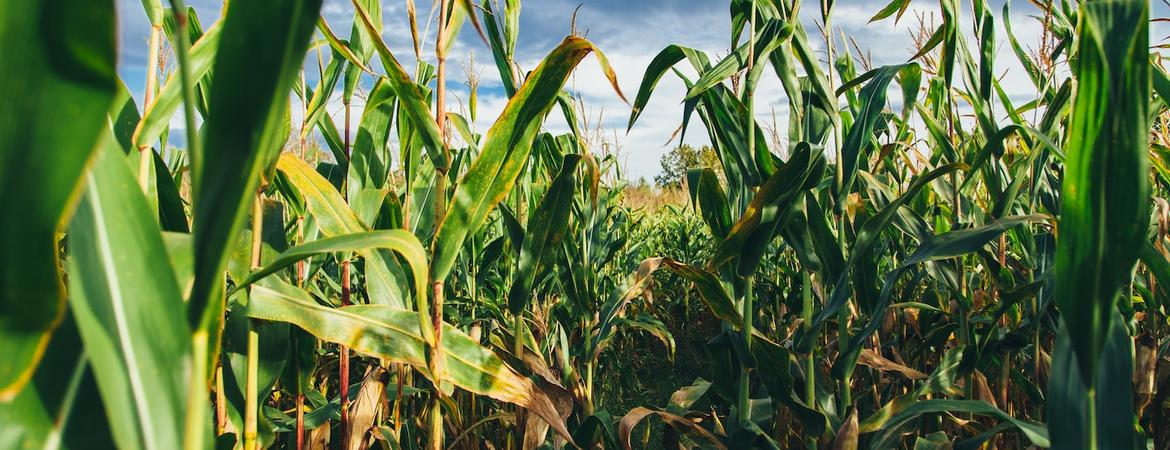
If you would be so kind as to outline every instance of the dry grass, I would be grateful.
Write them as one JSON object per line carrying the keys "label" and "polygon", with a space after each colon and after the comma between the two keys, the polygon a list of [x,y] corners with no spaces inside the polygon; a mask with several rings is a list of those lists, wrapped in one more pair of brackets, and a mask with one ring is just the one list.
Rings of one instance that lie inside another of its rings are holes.
{"label": "dry grass", "polygon": [[630,185],[625,187],[622,197],[622,205],[632,210],[638,210],[650,213],[656,212],[667,206],[687,206],[689,202],[687,191],[685,187],[675,188],[660,188],[649,185]]}

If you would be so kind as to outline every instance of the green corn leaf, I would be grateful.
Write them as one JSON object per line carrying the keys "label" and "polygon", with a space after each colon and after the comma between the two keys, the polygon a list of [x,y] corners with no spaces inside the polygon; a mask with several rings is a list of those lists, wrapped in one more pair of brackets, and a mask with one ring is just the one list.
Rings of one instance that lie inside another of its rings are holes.
{"label": "green corn leaf", "polygon": [[505,43],[508,57],[511,58],[515,51],[519,30],[519,17],[521,9],[521,0],[505,0],[504,22],[505,28]]}
{"label": "green corn leaf", "polygon": [[480,153],[456,187],[453,199],[443,222],[439,224],[433,248],[433,256],[430,275],[432,280],[444,280],[451,270],[457,255],[468,235],[478,229],[495,206],[507,196],[528,159],[534,139],[543,119],[554,103],[569,75],[581,60],[590,52],[596,52],[604,72],[613,86],[617,86],[616,76],[603,55],[586,39],[570,36],[548,54],[509,101],[501,115],[486,134]]}
{"label": "green corn leaf", "polygon": [[360,67],[368,65],[369,61],[374,53],[373,36],[380,40],[383,28],[381,0],[358,0],[363,11],[369,15],[372,31],[363,25],[361,17],[362,12],[355,12],[348,43],[353,52],[360,60],[362,64],[349,65],[344,72],[343,101],[348,104],[358,84],[362,72]]}
{"label": "green corn leaf", "polygon": [[757,338],[753,340],[751,351],[760,365],[758,373],[774,402],[783,404],[791,410],[805,427],[809,427],[809,433],[817,436],[822,435],[827,427],[827,419],[824,414],[810,407],[796,392],[796,380],[791,376],[790,367],[794,360],[790,352],[780,345],[764,337],[752,335]]}
{"label": "green corn leaf", "polygon": [[994,26],[994,17],[985,4],[975,13],[980,16],[979,45],[979,65],[978,92],[983,101],[989,103],[991,99],[992,82],[994,78],[994,53],[996,49],[996,36]]}
{"label": "green corn leaf", "polygon": [[804,208],[808,219],[808,227],[812,246],[823,266],[827,279],[837,279],[845,270],[845,258],[836,241],[825,214],[827,211],[821,207],[815,196],[812,192],[805,192]]}
{"label": "green corn leaf", "polygon": [[[162,85],[159,91],[150,104],[146,106],[143,116],[135,129],[133,141],[137,147],[150,147],[169,128],[171,120],[182,103],[182,83],[180,78],[177,74],[167,79]],[[202,37],[192,45],[189,51],[189,65],[192,79],[200,79],[211,71],[218,49],[223,21],[219,21],[206,30]]]}
{"label": "green corn leaf", "polygon": [[782,229],[777,230],[780,236],[784,238],[784,243],[790,246],[796,256],[801,268],[812,272],[821,271],[820,257],[814,249],[812,233],[808,227],[808,217],[805,211],[805,202],[808,200],[801,196],[792,202],[790,209],[785,213],[787,218]]}
{"label": "green corn leaf", "polygon": [[1013,134],[1022,134],[1026,129],[1022,126],[1013,124],[1002,127],[991,136],[976,155],[970,164],[970,168],[966,171],[960,189],[965,190],[978,178],[976,175],[991,158],[991,156],[1002,157],[1004,150],[1005,141]]}
{"label": "green corn leaf", "polygon": [[559,174],[554,178],[545,194],[530,217],[520,250],[517,265],[516,278],[508,294],[508,304],[510,313],[517,315],[523,311],[531,298],[532,291],[539,274],[547,269],[547,261],[551,259],[552,249],[558,248],[568,225],[577,180],[575,173],[582,158],[580,154],[570,154],[565,156]]}
{"label": "green corn leaf", "polygon": [[941,40],[941,51],[938,57],[938,72],[943,81],[943,86],[949,90],[953,85],[955,71],[954,67],[960,56],[958,50],[961,38],[959,34],[959,0],[939,0],[942,14],[942,24],[939,29]]}
{"label": "green corn leaf", "polygon": [[116,448],[93,374],[93,370],[86,357],[73,317],[66,313],[59,327],[53,334],[45,355],[30,382],[14,399],[0,403],[0,448],[53,448],[84,449],[89,448]]}
{"label": "green corn leaf", "polygon": [[962,361],[966,347],[959,346],[950,349],[943,355],[932,373],[910,393],[891,400],[859,424],[859,432],[864,434],[877,431],[885,427],[894,416],[900,414],[911,406],[921,401],[923,396],[940,394],[955,395],[960,394],[962,390],[958,383],[960,376],[970,371],[963,368]]}
{"label": "green corn leaf", "polygon": [[1043,89],[1046,83],[1045,76],[1023,46],[1017,40],[1012,28],[1011,21],[1011,2],[1005,2],[1002,11],[1001,16],[1007,36],[1013,52],[1023,67],[1036,89]]}
{"label": "green corn leaf", "polygon": [[[273,260],[261,268],[253,272],[245,279],[237,283],[232,292],[237,292],[254,283],[272,274],[289,267],[298,262],[322,254],[353,251],[367,252],[374,249],[387,249],[398,253],[407,263],[414,275],[412,288],[418,293],[425,293],[426,279],[426,254],[422,245],[414,235],[404,230],[379,230],[332,236],[306,243],[289,249],[281,253]],[[425,294],[418,297],[425,299]]]}
{"label": "green corn leaf", "polygon": [[1109,312],[1129,279],[1131,270],[1142,250],[1149,217],[1148,153],[1150,74],[1148,53],[1148,1],[1087,2],[1082,4],[1076,61],[1074,67],[1077,83],[1067,145],[1055,266],[1056,286],[1055,297],[1067,326],[1078,331],[1070,335],[1072,347],[1086,384],[1092,387],[1109,328]]}
{"label": "green corn leaf", "polygon": [[[747,448],[771,450],[782,450],[780,444],[753,420],[749,420],[740,425],[739,429],[731,433],[728,442],[729,448]],[[771,402],[766,400],[754,400],[750,402],[751,411],[748,413],[753,417],[759,417],[764,414],[770,414]],[[848,450],[848,447],[835,447],[834,449],[840,448]]]}
{"label": "green corn leaf", "polygon": [[[801,190],[809,188],[808,183],[814,169],[823,159],[820,151],[814,153],[809,145],[801,145],[795,151],[794,155],[771,177],[760,188],[737,221],[731,228],[726,237],[720,244],[711,262],[711,267],[718,267],[738,256],[742,256],[748,243],[766,247],[782,217],[789,207],[789,202],[799,198]],[[754,265],[741,259],[740,269]],[[755,254],[757,263],[760,255]],[[819,182],[819,173],[816,177]]]}
{"label": "green corn leaf", "polygon": [[903,120],[908,120],[910,114],[914,109],[922,80],[922,67],[916,64],[905,66],[899,73],[898,82],[902,90],[903,97],[902,112]]}
{"label": "green corn leaf", "polygon": [[[685,99],[694,98],[734,74],[743,70],[753,63],[749,60],[753,54],[757,61],[764,60],[793,34],[792,26],[779,20],[774,20],[768,22],[757,35],[754,50],[750,43],[744,44],[713,66],[702,73],[698,80],[689,89]],[[766,65],[756,63],[760,68]]]}
{"label": "green corn leaf", "polygon": [[893,220],[899,208],[917,196],[931,181],[949,173],[966,168],[962,163],[952,163],[937,168],[914,179],[903,194],[885,206],[876,214],[863,223],[854,240],[848,260],[838,275],[829,300],[823,309],[814,316],[811,329],[807,332],[801,330],[797,337],[797,347],[803,354],[811,350],[814,338],[826,321],[837,314],[846,304],[851,293],[848,282],[848,276],[851,270],[880,236]]}
{"label": "green corn leaf", "polygon": [[611,322],[603,324],[599,330],[596,340],[592,342],[593,347],[589,354],[593,360],[598,360],[602,352],[607,348],[619,331],[640,331],[648,334],[657,339],[666,348],[668,361],[674,361],[676,344],[673,336],[666,324],[648,314],[640,314],[635,317],[615,316]]}
{"label": "green corn leaf", "polygon": [[86,193],[71,224],[70,305],[95,374],[108,416],[119,418],[111,422],[113,434],[120,449],[172,449],[181,447],[185,414],[185,393],[192,374],[181,368],[190,366],[191,349],[190,332],[185,317],[183,300],[155,218],[114,141],[107,136],[105,147],[99,150],[94,168],[85,178]]}
{"label": "green corn leaf", "polygon": [[[253,287],[247,313],[252,318],[293,324],[328,342],[340,344],[361,353],[412,366],[415,370],[429,377],[426,355],[426,340],[419,327],[421,313],[379,305],[356,305],[334,309],[318,305],[305,292],[276,279],[270,278]],[[442,348],[445,358],[443,384],[457,386],[476,394],[515,404],[539,416],[566,438],[571,437],[548,395],[527,378],[520,375],[489,350],[455,327],[444,323]]]}
{"label": "green corn leaf", "polygon": [[[137,150],[132,141],[133,131],[141,117],[136,103],[124,81],[119,79],[117,85],[117,92],[108,112],[108,116],[112,133],[129,160],[136,157],[131,154],[131,150]],[[133,161],[135,165],[139,161]]]}
{"label": "green corn leaf", "polygon": [[[742,316],[717,276],[711,272],[682,263],[669,258],[650,258],[641,262],[635,276],[635,281],[623,296],[623,302],[628,302],[642,293],[651,279],[650,275],[660,268],[664,268],[689,282],[693,283],[701,298],[715,317],[738,327],[742,322]],[[605,308],[612,311],[615,316],[622,306],[612,307]]]}
{"label": "green corn leaf", "polygon": [[191,234],[164,231],[162,235],[176,280],[183,294],[182,298],[187,298],[193,284],[194,271],[193,248],[193,242]]}
{"label": "green corn leaf", "polygon": [[[1071,336],[1077,332],[1063,325],[1057,334],[1052,363],[1053,377],[1048,389],[1047,420],[1054,448],[1066,449],[1119,448],[1135,448],[1134,424],[1135,420],[1132,386],[1134,361],[1131,337],[1127,334],[1123,316],[1115,312],[1110,312],[1111,325],[1105,346],[1105,351],[1092,387],[1095,394],[1090,394],[1085,378],[1081,373],[1072,349]],[[1089,422],[1090,408],[1095,409],[1096,422]],[[1090,436],[1096,435],[1096,445],[1090,442]],[[1089,401],[1090,395],[1094,397],[1095,404]]]}
{"label": "green corn leaf", "polygon": [[[471,123],[463,115],[448,111],[446,114],[447,120],[447,124],[452,126],[456,130],[467,145],[474,147],[478,144],[478,135],[472,132]],[[474,114],[472,114],[472,119],[474,122]]]}
{"label": "green corn leaf", "polygon": [[1058,89],[1047,89],[1044,94],[1047,107],[1037,127],[1041,130],[1041,136],[1045,137],[1056,134],[1056,128],[1070,112],[1073,90],[1073,84],[1071,79],[1061,84]]}
{"label": "green corn leaf", "polygon": [[327,236],[350,234],[367,231],[355,213],[346,205],[343,197],[325,177],[303,160],[289,153],[282,153],[276,163],[277,171],[285,176],[290,186],[295,188],[310,214],[314,216],[322,233]]}
{"label": "green corn leaf", "polygon": [[394,90],[383,80],[378,80],[368,96],[353,145],[347,172],[348,179],[345,186],[347,199],[351,205],[356,202],[360,193],[366,189],[381,189],[386,187],[386,177],[389,171],[390,159],[386,143],[390,135],[395,101]]}
{"label": "green corn leaf", "polygon": [[694,49],[677,45],[669,45],[657,54],[647,67],[635,99],[626,131],[630,130],[648,103],[654,90],[666,71],[685,58],[691,61],[692,65],[696,67],[707,67],[707,56],[703,53]]}
{"label": "green corn leaf", "polygon": [[[745,277],[755,273],[763,262],[771,244],[775,237],[785,229],[794,217],[801,214],[796,210],[801,204],[800,192],[805,192],[816,187],[820,182],[826,170],[827,163],[818,149],[805,169],[806,174],[800,176],[804,179],[802,184],[794,188],[796,192],[790,195],[782,195],[779,203],[773,204],[781,206],[775,210],[766,205],[763,211],[761,225],[749,235],[743,247],[738,263],[738,274]],[[798,146],[797,152],[802,151],[806,146],[802,144]],[[786,164],[782,169],[788,169]],[[776,175],[782,173],[777,170]],[[802,245],[790,243],[794,246]]]}
{"label": "green corn leaf", "polygon": [[1163,292],[1163,295],[1170,295],[1170,263],[1154,245],[1147,243],[1142,252],[1140,259],[1142,263],[1146,266],[1159,282],[1159,291]]}
{"label": "green corn leaf", "polygon": [[[514,25],[510,26],[512,11],[511,5],[515,2],[516,6],[515,10],[518,15],[519,7],[519,2],[508,1],[505,7],[505,20],[500,22],[497,18],[498,12],[492,2],[482,3],[484,20],[486,24],[486,35],[497,70],[504,87],[505,94],[510,98],[514,95],[517,89],[513,64],[511,59],[515,41]],[[500,31],[503,25],[504,30]]]}
{"label": "green corn leaf", "polygon": [[871,23],[885,19],[896,13],[895,22],[896,24],[908,8],[911,2],[910,0],[892,0],[886,6],[872,17],[868,22]]}
{"label": "green corn leaf", "polygon": [[1033,445],[1046,448],[1050,446],[1048,432],[1043,425],[1017,419],[997,408],[983,401],[973,400],[932,399],[916,402],[885,421],[884,432],[874,438],[870,444],[875,448],[889,448],[896,447],[901,434],[898,429],[907,422],[927,414],[942,413],[967,413],[976,415],[989,416],[1009,423],[1020,431]]}
{"label": "green corn leaf", "polygon": [[[772,3],[752,0],[732,0],[730,7],[731,22],[732,26],[731,41],[731,46],[736,47],[741,39],[743,39],[743,32],[750,20],[753,20],[753,12],[755,15],[754,19],[762,23],[766,23],[766,21],[781,18],[781,12],[778,7],[782,8],[786,6]],[[756,28],[761,28],[758,24]]]}
{"label": "green corn leaf", "polygon": [[327,112],[326,106],[331,98],[341,74],[347,66],[345,57],[337,57],[342,54],[336,51],[325,70],[325,75],[319,79],[317,86],[309,92],[302,92],[302,101],[308,102],[304,119],[304,126],[301,131],[301,137],[306,138],[314,127],[323,120]]}
{"label": "green corn leaf", "polygon": [[381,189],[361,189],[350,203],[353,210],[363,225],[369,228],[373,228],[377,225],[382,225],[378,222],[379,216],[383,213],[383,209],[387,204],[387,199],[394,197],[389,188]]}
{"label": "green corn leaf", "polygon": [[900,65],[885,66],[873,71],[872,80],[860,90],[860,106],[853,124],[848,131],[841,146],[843,180],[837,195],[837,209],[840,213],[856,179],[859,162],[869,148],[874,140],[874,130],[887,103],[887,88],[895,76],[906,68],[917,65],[914,62]]}
{"label": "green corn leaf", "polygon": [[[932,236],[924,242],[894,270],[885,277],[872,317],[883,317],[892,300],[893,288],[904,273],[915,265],[931,261],[953,258],[976,252],[1004,232],[1019,225],[1048,219],[1043,215],[1008,217],[977,227],[963,229]],[[833,365],[832,372],[837,378],[844,378],[851,374],[861,350],[871,334],[875,333],[880,324],[881,320],[871,319],[860,332],[853,336],[848,346]]]}
{"label": "green corn leaf", "polygon": [[185,210],[185,203],[173,178],[159,152],[148,150],[153,158],[154,182],[157,190],[158,202],[158,220],[164,231],[189,233],[190,227]]}
{"label": "green corn leaf", "polygon": [[465,20],[470,17],[474,27],[486,44],[488,42],[483,29],[478,20],[478,16],[474,14],[474,6],[472,0],[456,0],[449,3],[451,8],[448,14],[448,21],[444,29],[446,33],[441,39],[446,45],[442,50],[443,54],[447,54],[453,46]]}
{"label": "green corn leaf", "polygon": [[223,20],[222,43],[217,50],[215,60],[216,71],[210,94],[210,112],[203,127],[204,137],[203,154],[192,155],[194,196],[193,203],[195,254],[195,283],[188,306],[190,319],[202,329],[217,319],[214,314],[222,309],[223,274],[232,238],[241,228],[264,169],[282,148],[286,134],[281,122],[286,118],[289,102],[288,96],[309,42],[321,5],[321,0],[298,0],[291,2],[273,0],[234,3]]}
{"label": "green corn leaf", "polygon": [[810,99],[812,103],[823,105],[829,110],[827,116],[828,120],[833,126],[837,126],[840,120],[840,116],[837,112],[837,99],[822,69],[817,52],[808,41],[806,34],[802,28],[798,28],[791,36],[793,52],[804,69],[811,88],[811,95],[815,100]]}
{"label": "green corn leaf", "polygon": [[520,223],[515,214],[506,204],[500,205],[500,215],[505,234],[509,241],[510,245],[514,251],[518,253],[521,249],[526,235],[524,225]]}
{"label": "green corn leaf", "polygon": [[[724,84],[717,84],[702,94],[702,101],[708,113],[704,120],[712,132],[712,140],[721,143],[716,148],[720,155],[724,170],[735,187],[741,187],[732,173],[742,174],[743,190],[761,184],[763,179],[769,178],[767,173],[762,174],[759,162],[771,156],[757,127],[757,139],[754,150],[748,146],[748,130],[755,122],[745,120],[747,108]],[[768,168],[774,169],[770,160]]]}
{"label": "green corn leaf", "polygon": [[322,114],[316,122],[317,127],[328,147],[330,153],[338,163],[339,167],[347,167],[348,162],[343,141],[341,134],[332,118],[327,114]]}
{"label": "green corn leaf", "polygon": [[[306,163],[292,154],[281,154],[277,162],[277,170],[286,176],[288,181],[304,199],[308,212],[316,219],[317,225],[325,237],[352,235],[368,231],[357,216],[346,204],[342,196],[334,188],[332,184]],[[395,264],[379,252],[372,249],[356,249],[357,253],[365,260],[367,289],[372,302],[387,304],[400,308],[406,308],[406,296],[396,280],[400,279],[392,270]]]}
{"label": "green corn leaf", "polygon": [[0,55],[14,69],[0,80],[0,93],[6,100],[0,106],[0,205],[7,213],[0,220],[0,318],[0,347],[6,354],[0,361],[0,401],[12,398],[30,378],[64,310],[65,293],[59,271],[57,229],[68,217],[69,205],[76,196],[79,179],[102,130],[107,124],[106,114],[113,101],[118,83],[115,70],[115,14],[113,1],[7,2],[0,4]]}
{"label": "green corn leaf", "polygon": [[160,0],[142,0],[143,8],[151,25],[153,26],[157,26],[161,25],[163,21],[164,9]]}
{"label": "green corn leaf", "polygon": [[356,11],[360,22],[371,35],[371,40],[387,73],[384,77],[394,89],[402,110],[423,141],[427,152],[436,168],[445,173],[450,163],[444,155],[445,142],[439,131],[438,126],[431,112],[426,94],[421,86],[414,81],[390,51],[382,39],[370,15],[360,3],[360,0],[353,0]]}
{"label": "green corn leaf", "polygon": [[364,60],[356,55],[349,44],[339,39],[322,16],[317,20],[317,28],[321,33],[329,44],[333,51],[339,54],[350,64],[357,66],[363,71],[373,74],[374,72],[368,66],[368,59]]}
{"label": "green corn leaf", "polygon": [[[195,108],[198,113],[205,117],[208,113],[208,92],[212,78],[210,69],[206,74],[198,78],[198,82],[194,84]],[[187,20],[186,25],[188,40],[187,44],[196,43],[202,38],[205,32],[201,25],[197,12],[193,7],[186,7]],[[164,18],[163,29],[169,44],[175,44],[179,31],[179,26],[172,8],[167,8]],[[207,29],[218,32],[218,22],[212,25],[215,30]],[[162,137],[165,142],[165,132]]]}
{"label": "green corn leaf", "polygon": [[915,178],[902,194],[893,201],[883,207],[879,212],[863,223],[857,234],[851,249],[849,259],[851,267],[853,259],[858,258],[874,244],[880,235],[889,225],[900,207],[914,199],[922,189],[932,181],[950,173],[965,169],[966,165],[959,163],[952,163],[937,168]]}
{"label": "green corn leaf", "polygon": [[951,258],[975,252],[1004,232],[1016,226],[1027,223],[1044,221],[1050,218],[1044,215],[1006,217],[980,226],[952,231],[935,236],[921,244],[916,251],[903,261],[902,265],[910,265],[933,260]]}
{"label": "green corn leaf", "polygon": [[[279,323],[252,321],[244,313],[244,308],[234,308],[228,314],[224,327],[222,362],[226,417],[236,429],[245,429],[244,416],[247,402],[246,398],[248,337],[249,328],[256,330],[258,339],[255,353],[256,363],[255,372],[257,387],[257,398],[262,404],[268,398],[277,379],[284,368],[289,354],[289,342],[290,326],[286,323]],[[263,414],[258,416],[257,433],[257,441],[261,447],[270,446],[275,439],[272,422]]]}
{"label": "green corn leaf", "polygon": [[317,354],[316,355],[317,339],[310,334],[299,328],[291,328],[289,332],[289,353],[283,372],[280,376],[279,383],[283,388],[295,394],[305,394],[313,390],[314,375],[318,367]]}
{"label": "green corn leaf", "polygon": [[709,168],[688,170],[688,181],[687,185],[690,190],[692,204],[701,214],[711,231],[713,236],[720,239],[726,238],[732,227],[732,221],[727,197],[714,171]]}

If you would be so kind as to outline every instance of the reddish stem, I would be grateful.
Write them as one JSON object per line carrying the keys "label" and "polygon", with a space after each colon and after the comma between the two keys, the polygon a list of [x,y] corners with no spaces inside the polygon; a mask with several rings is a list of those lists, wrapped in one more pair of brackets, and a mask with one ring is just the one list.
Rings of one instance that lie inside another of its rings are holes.
{"label": "reddish stem", "polygon": [[[349,421],[348,413],[349,355],[348,346],[340,345],[339,373],[340,417],[342,432],[342,448],[349,448],[348,425]],[[348,259],[341,261],[341,297],[342,307],[351,305],[350,296],[350,265]],[[350,105],[347,101],[345,105],[344,148],[347,161],[350,157]]]}
{"label": "reddish stem", "polygon": [[298,394],[296,400],[296,450],[303,450],[304,442],[304,394]]}

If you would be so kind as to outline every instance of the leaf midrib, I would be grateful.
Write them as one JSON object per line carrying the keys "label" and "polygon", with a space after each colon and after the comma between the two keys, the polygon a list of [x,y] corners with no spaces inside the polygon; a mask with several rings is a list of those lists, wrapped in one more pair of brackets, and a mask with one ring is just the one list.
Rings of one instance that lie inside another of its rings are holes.
{"label": "leaf midrib", "polygon": [[149,410],[145,397],[142,375],[138,372],[137,357],[133,346],[126,331],[128,327],[125,309],[125,302],[119,281],[112,268],[116,267],[113,257],[113,251],[107,238],[109,234],[106,227],[101,196],[94,174],[91,170],[87,175],[87,183],[95,201],[92,202],[95,226],[97,233],[98,252],[103,263],[101,267],[107,282],[118,335],[119,346],[122,350],[122,360],[128,375],[136,408],[135,413],[141,427],[139,434],[146,448],[156,448],[151,430],[155,430],[150,415],[143,413]]}

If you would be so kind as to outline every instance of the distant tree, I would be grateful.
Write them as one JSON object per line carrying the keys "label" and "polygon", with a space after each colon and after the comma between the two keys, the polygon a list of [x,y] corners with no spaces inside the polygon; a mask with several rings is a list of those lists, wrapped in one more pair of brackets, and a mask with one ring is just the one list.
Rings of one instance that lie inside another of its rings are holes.
{"label": "distant tree", "polygon": [[655,182],[659,187],[670,188],[681,187],[685,181],[687,170],[706,166],[721,174],[721,168],[718,156],[712,147],[706,145],[697,148],[688,144],[683,144],[672,149],[660,158],[661,173],[655,177]]}

